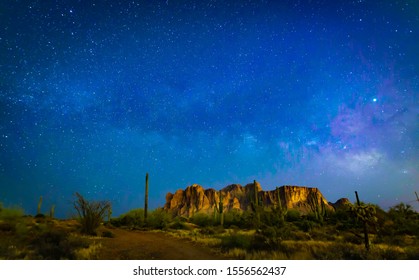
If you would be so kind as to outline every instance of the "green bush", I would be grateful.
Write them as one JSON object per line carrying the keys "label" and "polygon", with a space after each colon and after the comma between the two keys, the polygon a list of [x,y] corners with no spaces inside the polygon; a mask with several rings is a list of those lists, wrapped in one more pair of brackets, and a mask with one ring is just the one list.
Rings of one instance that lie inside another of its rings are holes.
{"label": "green bush", "polygon": [[126,213],[115,219],[111,219],[111,224],[116,227],[125,226],[133,228],[143,227],[145,226],[144,217],[144,210],[140,208],[136,209],[133,209]]}
{"label": "green bush", "polygon": [[55,228],[51,228],[45,227],[33,232],[32,239],[30,243],[34,251],[32,258],[37,258],[47,260],[75,259],[76,259],[75,253],[77,249],[82,248],[86,248],[89,246],[88,242],[81,239],[81,238],[69,235],[66,231]]}
{"label": "green bush", "polygon": [[202,213],[197,213],[191,218],[191,222],[201,227],[206,227],[215,225],[214,224],[214,219],[210,216],[206,214]]}
{"label": "green bush", "polygon": [[233,226],[239,227],[243,227],[244,226],[244,222],[242,217],[242,213],[240,210],[236,209],[233,209],[224,213],[224,226],[227,228]]}
{"label": "green bush", "polygon": [[287,212],[286,217],[286,221],[290,222],[294,222],[299,220],[300,218],[300,212],[296,210],[292,209],[289,209]]}
{"label": "green bush", "polygon": [[298,221],[294,223],[297,227],[305,232],[309,232],[313,230],[314,228],[318,226],[318,224],[311,220],[304,219],[300,221]]}
{"label": "green bush", "polygon": [[24,214],[23,209],[19,208],[20,207],[4,208],[0,203],[0,231],[7,231],[14,232],[16,231],[16,227],[18,224],[23,222],[23,216]]}
{"label": "green bush", "polygon": [[167,227],[170,229],[179,230],[185,229],[189,229],[189,228],[185,223],[185,222],[180,219],[176,217],[171,223],[169,223]]}
{"label": "green bush", "polygon": [[252,241],[253,237],[254,236],[237,233],[232,233],[228,235],[226,235],[221,237],[221,246],[222,250],[226,251],[234,248],[238,248],[247,250],[252,248]]}
{"label": "green bush", "polygon": [[147,226],[156,229],[167,229],[169,224],[171,221],[171,215],[161,208],[158,208],[149,214],[149,215],[146,222]]}

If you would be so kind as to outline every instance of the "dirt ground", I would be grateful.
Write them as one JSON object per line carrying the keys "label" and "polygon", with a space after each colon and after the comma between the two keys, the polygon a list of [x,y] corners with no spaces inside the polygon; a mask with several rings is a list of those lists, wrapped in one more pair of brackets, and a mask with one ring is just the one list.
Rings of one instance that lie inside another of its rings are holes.
{"label": "dirt ground", "polygon": [[203,247],[186,240],[178,239],[161,232],[132,231],[121,229],[111,229],[115,236],[114,238],[105,238],[101,239],[102,246],[98,258],[104,260],[113,260],[117,259],[124,260],[138,260],[142,259],[153,260],[213,260],[222,259],[222,256],[210,251],[210,249]]}

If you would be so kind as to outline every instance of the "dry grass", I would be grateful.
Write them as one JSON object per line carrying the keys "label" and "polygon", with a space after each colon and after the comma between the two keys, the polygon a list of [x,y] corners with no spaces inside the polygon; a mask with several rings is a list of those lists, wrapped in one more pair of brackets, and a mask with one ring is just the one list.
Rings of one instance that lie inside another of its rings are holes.
{"label": "dry grass", "polygon": [[100,252],[101,247],[102,249],[102,245],[103,244],[94,242],[93,244],[89,244],[91,245],[87,248],[82,248],[75,251],[75,253],[76,259],[81,260],[97,260]]}

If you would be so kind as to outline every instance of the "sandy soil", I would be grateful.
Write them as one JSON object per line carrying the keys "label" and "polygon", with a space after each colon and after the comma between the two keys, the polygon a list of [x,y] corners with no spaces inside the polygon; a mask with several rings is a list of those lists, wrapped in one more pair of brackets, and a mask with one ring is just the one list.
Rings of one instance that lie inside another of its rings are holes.
{"label": "sandy soil", "polygon": [[222,259],[222,256],[210,251],[211,250],[186,240],[178,239],[161,232],[132,231],[121,229],[112,229],[111,231],[115,234],[115,238],[105,238],[101,239],[102,247],[99,254],[99,259],[106,260],[113,260],[117,259],[124,260],[134,260],[143,259],[154,260],[209,260]]}

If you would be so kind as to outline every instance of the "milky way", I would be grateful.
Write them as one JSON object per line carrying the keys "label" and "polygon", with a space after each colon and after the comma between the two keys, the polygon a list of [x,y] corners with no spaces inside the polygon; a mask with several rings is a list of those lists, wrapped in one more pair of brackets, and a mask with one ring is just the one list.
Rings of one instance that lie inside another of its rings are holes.
{"label": "milky way", "polygon": [[163,206],[166,194],[194,183],[218,189],[232,183],[245,184],[257,179],[266,191],[282,185],[302,185],[319,188],[330,202],[344,196],[353,201],[355,189],[364,201],[378,204],[385,209],[401,202],[409,202],[418,209],[419,203],[414,202],[419,180],[419,117],[419,1],[292,1],[0,1],[0,201],[7,205],[20,205],[29,213],[35,213],[39,196],[43,196],[45,209],[55,203],[58,215],[67,216],[72,214],[71,203],[73,192],[80,192],[88,198],[111,200],[116,215],[142,206],[145,173],[150,172],[150,203],[152,207]]}

